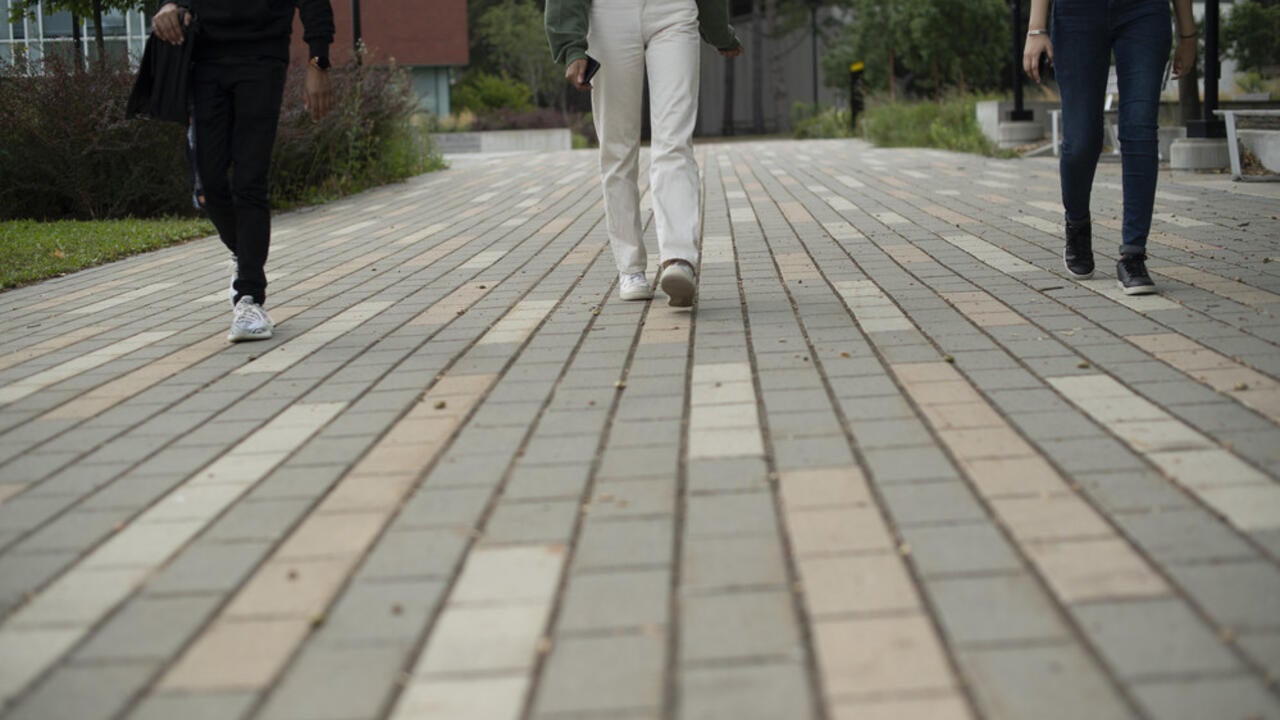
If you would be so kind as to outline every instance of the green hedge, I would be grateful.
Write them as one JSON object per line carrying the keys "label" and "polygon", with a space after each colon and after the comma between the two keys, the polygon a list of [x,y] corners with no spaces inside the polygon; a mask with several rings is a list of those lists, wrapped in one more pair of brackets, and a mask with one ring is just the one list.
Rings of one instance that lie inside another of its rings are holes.
{"label": "green hedge", "polygon": [[[37,76],[6,64],[0,67],[0,219],[97,219],[191,214],[190,188],[183,148],[183,129],[172,123],[124,120],[124,107],[134,78],[123,65],[76,73],[51,59]],[[273,201],[278,207],[328,199],[442,167],[426,133],[410,121],[416,109],[407,75],[394,67],[369,64],[333,70],[337,108],[318,124],[302,108],[301,95],[305,68],[290,72],[271,172]]]}
{"label": "green hedge", "polygon": [[982,132],[977,122],[975,111],[977,98],[973,96],[950,97],[942,103],[927,101],[874,104],[866,110],[860,121],[866,138],[880,147],[926,147],[989,155],[1005,155]]}

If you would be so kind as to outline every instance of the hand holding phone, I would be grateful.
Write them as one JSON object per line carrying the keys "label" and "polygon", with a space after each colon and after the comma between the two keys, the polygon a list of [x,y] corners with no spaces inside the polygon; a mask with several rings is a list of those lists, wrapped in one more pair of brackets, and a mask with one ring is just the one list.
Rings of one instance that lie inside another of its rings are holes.
{"label": "hand holding phone", "polygon": [[601,65],[597,60],[588,55],[586,57],[587,64],[583,76],[583,85],[590,87],[591,85],[591,81],[600,69]]}

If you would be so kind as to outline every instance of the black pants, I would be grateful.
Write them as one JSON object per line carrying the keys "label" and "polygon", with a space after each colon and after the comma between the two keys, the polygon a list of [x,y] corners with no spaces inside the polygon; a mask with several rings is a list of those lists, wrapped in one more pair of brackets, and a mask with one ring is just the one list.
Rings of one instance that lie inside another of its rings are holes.
{"label": "black pants", "polygon": [[268,190],[268,175],[272,147],[275,140],[287,66],[285,62],[269,58],[236,58],[196,63],[193,84],[196,163],[205,194],[204,206],[223,242],[236,258],[235,303],[243,296],[252,296],[260,305],[265,303],[267,282],[265,272],[270,240],[270,208]]}

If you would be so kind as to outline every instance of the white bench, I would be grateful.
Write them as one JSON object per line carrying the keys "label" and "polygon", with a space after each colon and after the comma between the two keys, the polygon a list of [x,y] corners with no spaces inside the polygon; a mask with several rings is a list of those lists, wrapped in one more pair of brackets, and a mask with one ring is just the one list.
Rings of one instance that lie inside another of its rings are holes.
{"label": "white bench", "polygon": [[[1230,110],[1215,110],[1214,114],[1222,117],[1225,121],[1231,171],[1233,180],[1240,181],[1245,179],[1241,167],[1240,152],[1236,126],[1236,117],[1280,117],[1280,109],[1232,109]],[[1251,177],[1250,180],[1280,180],[1280,176],[1267,176],[1265,177]]]}

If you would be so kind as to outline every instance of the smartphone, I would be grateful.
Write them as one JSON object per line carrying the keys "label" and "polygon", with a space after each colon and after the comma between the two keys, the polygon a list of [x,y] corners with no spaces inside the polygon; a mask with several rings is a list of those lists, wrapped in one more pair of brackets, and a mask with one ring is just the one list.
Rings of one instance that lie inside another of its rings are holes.
{"label": "smartphone", "polygon": [[590,86],[592,79],[601,68],[601,64],[595,59],[588,55],[586,57],[587,65],[583,75],[583,84]]}

